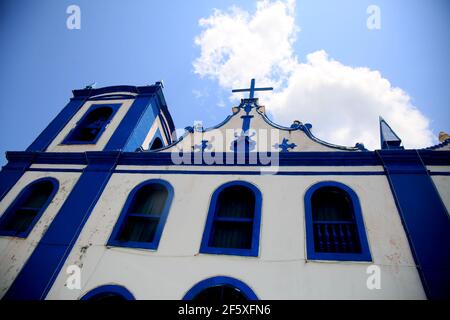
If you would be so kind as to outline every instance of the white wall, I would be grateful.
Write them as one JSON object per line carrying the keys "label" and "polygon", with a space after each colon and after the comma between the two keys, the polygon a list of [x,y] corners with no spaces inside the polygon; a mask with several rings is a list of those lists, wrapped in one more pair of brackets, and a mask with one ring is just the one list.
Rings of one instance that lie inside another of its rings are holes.
{"label": "white wall", "polygon": [[[100,285],[115,283],[123,285],[134,294],[137,299],[181,299],[188,290],[198,282],[212,276],[223,275],[237,278],[249,285],[260,299],[312,299],[316,298],[355,299],[426,299],[396,207],[385,176],[264,176],[248,175],[158,174],[134,174],[126,173],[113,175],[94,209],[55,283],[49,293],[47,299],[78,299],[88,291]],[[366,269],[369,263],[306,261],[305,256],[304,209],[303,199],[305,191],[313,184],[325,180],[339,181],[351,187],[359,196],[373,262],[381,268],[381,290],[368,290],[366,286]],[[233,180],[244,180],[254,184],[260,189],[263,197],[260,246],[259,257],[244,257],[223,255],[199,254],[199,250],[207,215],[211,195],[215,189],[224,183]],[[152,178],[164,179],[172,184],[175,194],[157,252],[141,249],[106,247],[108,239],[129,193],[140,182]],[[82,267],[82,290],[69,290],[64,285],[67,276],[65,270],[71,263]],[[319,167],[324,171],[334,171],[336,167]],[[354,170],[372,170],[360,166]],[[295,168],[302,172],[310,168]]]}
{"label": "white wall", "polygon": [[[4,198],[0,203],[0,212],[2,215],[17,196],[27,185],[36,180],[45,177],[51,177],[59,180],[59,188],[53,199],[44,212],[30,233],[27,238],[8,237],[0,236],[0,297],[4,295],[11,284],[35,248],[62,205],[78,179],[81,173],[72,173],[30,172],[26,172]],[[60,168],[65,166],[58,165]]]}

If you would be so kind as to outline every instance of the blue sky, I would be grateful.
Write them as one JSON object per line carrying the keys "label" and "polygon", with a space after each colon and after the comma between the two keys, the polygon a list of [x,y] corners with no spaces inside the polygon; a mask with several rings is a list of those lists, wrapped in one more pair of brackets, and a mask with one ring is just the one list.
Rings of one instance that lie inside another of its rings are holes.
{"label": "blue sky", "polygon": [[[234,13],[228,9],[235,6],[248,13],[249,22],[256,11],[255,1],[177,1],[80,1],[27,1],[21,0],[0,2],[0,98],[0,163],[5,164],[3,153],[8,150],[24,150],[69,100],[72,90],[96,81],[98,87],[123,84],[134,85],[146,85],[162,79],[165,84],[165,96],[177,127],[183,128],[200,119],[206,127],[216,124],[228,115],[234,101],[229,101],[230,89],[227,83],[220,82],[221,76],[197,72],[193,64],[201,55],[202,46],[207,46],[206,39],[199,45],[193,41],[209,28],[218,28],[218,25],[200,26],[199,19],[211,17],[215,8],[230,18]],[[327,54],[326,63],[331,59],[338,62],[344,78],[346,71],[357,73],[353,68],[364,67],[378,71],[390,84],[387,95],[396,91],[391,88],[401,88],[412,104],[428,122],[422,131],[436,135],[441,130],[449,132],[450,108],[450,2],[443,0],[388,0],[352,1],[298,0],[291,16],[295,18],[295,25],[300,29],[290,47],[298,66],[307,63],[307,54],[324,50]],[[317,118],[313,124],[321,138],[333,138],[333,134],[325,128],[330,114],[323,108],[323,122],[312,113],[314,108],[322,110],[313,104],[297,108],[291,107],[295,101],[286,101],[291,95],[285,86],[286,93],[273,100],[268,92],[261,95],[262,102],[272,101],[287,106],[270,112],[279,122],[287,122],[293,114],[306,123]],[[81,8],[81,30],[66,29],[67,8],[72,3]],[[381,30],[368,30],[366,8],[373,3],[381,9]],[[334,107],[337,113],[345,113],[346,97]],[[409,130],[402,129],[412,140],[417,138]],[[367,120],[370,126],[378,120],[371,115]],[[389,101],[386,108],[372,112],[388,113]],[[412,119],[406,126],[414,127],[416,120]],[[401,129],[403,124],[391,117]],[[353,119],[350,123],[359,123],[361,119]],[[294,81],[290,74],[285,79]],[[254,75],[248,74],[248,83]],[[343,134],[344,143],[349,138]]]}

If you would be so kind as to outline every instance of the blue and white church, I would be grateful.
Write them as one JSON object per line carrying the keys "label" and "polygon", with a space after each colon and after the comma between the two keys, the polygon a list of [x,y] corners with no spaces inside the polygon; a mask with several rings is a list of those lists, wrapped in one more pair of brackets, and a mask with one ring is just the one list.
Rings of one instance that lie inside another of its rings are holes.
{"label": "blue and white church", "polygon": [[7,300],[78,300],[163,299],[213,301],[238,301],[264,299],[449,299],[450,292],[450,136],[441,132],[439,145],[417,150],[404,149],[399,135],[380,117],[380,149],[371,152],[361,143],[348,147],[328,143],[314,136],[312,125],[295,120],[288,128],[271,122],[255,93],[259,90],[252,81],[249,97],[242,100],[222,123],[208,129],[199,124],[187,127],[177,138],[174,123],[164,97],[162,82],[147,86],[116,86],[75,90],[68,103],[25,151],[8,151],[6,164],[0,172],[0,298]]}

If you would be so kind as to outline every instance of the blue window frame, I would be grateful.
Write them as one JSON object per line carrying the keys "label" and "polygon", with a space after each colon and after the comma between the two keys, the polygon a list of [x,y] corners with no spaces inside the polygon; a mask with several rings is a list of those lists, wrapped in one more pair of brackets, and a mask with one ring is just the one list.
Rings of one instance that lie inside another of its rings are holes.
{"label": "blue window frame", "polygon": [[108,241],[108,245],[126,247],[150,249],[157,250],[173,197],[173,188],[168,182],[158,179],[152,179],[144,182],[135,187],[130,194]]}
{"label": "blue window frame", "polygon": [[10,236],[26,238],[29,234],[49,204],[52,200],[54,195],[58,189],[58,181],[53,178],[42,178],[31,183],[23,189],[12,203],[0,218],[0,235],[5,236]]}
{"label": "blue window frame", "polygon": [[82,296],[80,300],[103,301],[131,300],[135,300],[133,294],[124,287],[117,285],[103,285],[92,290],[87,293],[83,296]]}
{"label": "blue window frame", "polygon": [[118,109],[121,104],[93,104],[77,123],[75,128],[70,131],[61,144],[95,144],[102,134]]}
{"label": "blue window frame", "polygon": [[310,260],[366,261],[372,261],[367,239],[359,200],[355,192],[350,188],[342,183],[331,181],[324,181],[316,184],[309,188],[305,195],[305,213],[307,256]]}
{"label": "blue window frame", "polygon": [[244,300],[258,300],[257,296],[250,287],[243,282],[237,279],[225,276],[217,276],[215,277],[209,278],[199,282],[188,291],[183,298],[183,300],[197,300],[205,302],[217,302],[221,301],[234,302],[240,302]]}
{"label": "blue window frame", "polygon": [[261,193],[255,186],[249,183],[241,181],[232,181],[221,186],[213,193],[201,245],[200,252],[205,253],[234,255],[247,256],[258,256],[259,250],[259,242],[262,198]]}

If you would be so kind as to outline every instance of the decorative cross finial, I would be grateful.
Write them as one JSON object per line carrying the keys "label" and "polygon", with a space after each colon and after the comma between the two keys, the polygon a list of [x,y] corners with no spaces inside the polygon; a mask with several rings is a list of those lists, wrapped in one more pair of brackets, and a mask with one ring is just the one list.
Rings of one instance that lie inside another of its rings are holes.
{"label": "decorative cross finial", "polygon": [[251,79],[251,84],[250,88],[246,89],[233,89],[232,92],[245,92],[249,91],[249,99],[253,99],[254,97],[254,92],[257,91],[262,91],[273,90],[273,87],[257,88],[255,88],[255,79]]}

